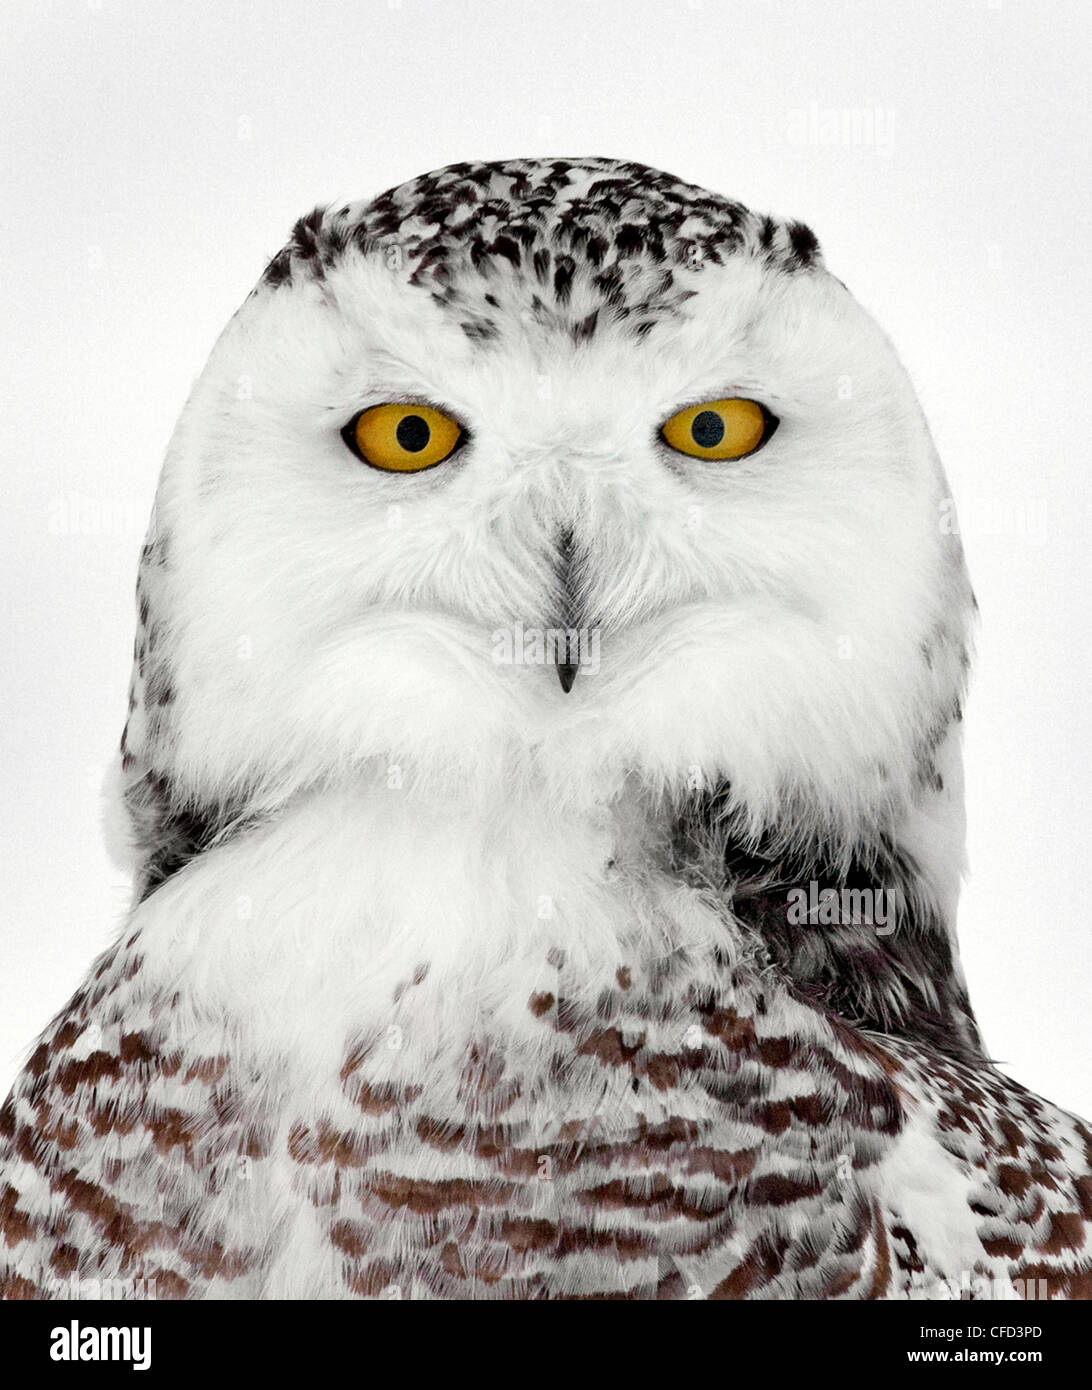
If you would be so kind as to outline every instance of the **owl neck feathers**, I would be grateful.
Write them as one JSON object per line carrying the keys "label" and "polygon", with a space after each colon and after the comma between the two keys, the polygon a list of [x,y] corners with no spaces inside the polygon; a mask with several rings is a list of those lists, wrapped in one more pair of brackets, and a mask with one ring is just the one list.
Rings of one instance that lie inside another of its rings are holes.
{"label": "owl neck feathers", "polygon": [[888,825],[863,830],[855,841],[837,844],[794,821],[756,833],[732,802],[730,788],[694,798],[681,814],[674,833],[677,871],[718,883],[733,916],[752,936],[766,958],[800,994],[859,1029],[911,1039],[963,1060],[981,1060],[985,1054],[964,982],[956,943],[955,914],[963,860],[962,786],[949,787],[935,768],[939,763],[958,781],[958,731],[952,728],[921,786],[917,803]]}
{"label": "owl neck feathers", "polygon": [[[749,938],[757,951],[801,999],[835,1015],[856,1028],[913,1040],[962,1060],[980,1060],[984,1054],[956,953],[953,918],[959,865],[929,864],[921,849],[921,837],[888,829],[863,838],[850,849],[771,830],[757,837],[727,810],[724,793],[693,800],[674,823],[670,869],[682,881],[691,881],[721,902],[726,917]],[[140,856],[137,883],[138,900],[146,897],[189,862],[269,818],[240,805],[196,804],[179,795],[169,778],[147,769],[131,779],[126,797]],[[916,814],[927,819],[934,813],[927,803]]]}

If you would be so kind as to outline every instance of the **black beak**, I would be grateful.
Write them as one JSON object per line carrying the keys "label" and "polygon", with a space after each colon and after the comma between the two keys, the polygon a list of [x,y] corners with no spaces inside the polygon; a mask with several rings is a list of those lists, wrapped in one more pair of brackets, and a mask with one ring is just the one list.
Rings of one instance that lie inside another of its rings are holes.
{"label": "black beak", "polygon": [[559,682],[564,693],[569,693],[572,689],[579,671],[579,632],[578,628],[579,602],[576,595],[576,550],[572,530],[567,530],[558,537],[556,568],[560,601],[561,628],[567,635],[558,650],[557,671]]}

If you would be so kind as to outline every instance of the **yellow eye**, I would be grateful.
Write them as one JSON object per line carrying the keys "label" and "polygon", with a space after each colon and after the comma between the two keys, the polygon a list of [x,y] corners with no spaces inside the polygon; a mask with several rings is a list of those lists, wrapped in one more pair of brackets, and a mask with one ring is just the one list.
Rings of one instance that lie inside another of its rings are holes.
{"label": "yellow eye", "polygon": [[430,468],[448,458],[462,441],[464,434],[460,425],[446,415],[426,405],[413,403],[390,403],[372,407],[355,416],[342,430],[342,436],[351,450],[366,463],[385,471],[414,472]]}
{"label": "yellow eye", "polygon": [[757,402],[742,398],[728,398],[694,405],[677,413],[663,424],[661,434],[666,443],[676,451],[695,458],[714,460],[737,459],[754,452],[771,436],[779,421]]}

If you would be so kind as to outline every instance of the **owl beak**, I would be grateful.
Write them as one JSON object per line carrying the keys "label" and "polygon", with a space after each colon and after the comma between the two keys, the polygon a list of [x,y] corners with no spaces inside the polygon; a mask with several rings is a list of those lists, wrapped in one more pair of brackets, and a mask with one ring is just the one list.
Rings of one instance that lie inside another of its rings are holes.
{"label": "owl beak", "polygon": [[[578,602],[574,592],[575,544],[572,530],[565,530],[557,538],[556,572],[560,591],[562,627],[566,633],[571,634],[575,626],[575,618]],[[563,660],[559,649],[556,668],[562,691],[567,694],[572,690],[579,668],[578,652],[573,650],[570,640],[566,640]]]}

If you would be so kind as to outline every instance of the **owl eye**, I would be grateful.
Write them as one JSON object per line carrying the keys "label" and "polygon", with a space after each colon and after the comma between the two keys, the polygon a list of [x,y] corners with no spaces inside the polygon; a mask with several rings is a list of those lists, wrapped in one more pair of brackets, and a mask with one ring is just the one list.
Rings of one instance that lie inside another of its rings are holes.
{"label": "owl eye", "polygon": [[378,469],[396,472],[417,472],[433,467],[448,458],[464,440],[464,431],[457,422],[432,407],[414,403],[389,403],[371,407],[357,414],[340,432],[351,451],[364,462]]}
{"label": "owl eye", "polygon": [[771,437],[779,422],[764,406],[755,401],[743,398],[726,398],[690,406],[669,418],[661,428],[662,439],[675,451],[699,459],[719,460],[738,459],[755,452]]}

